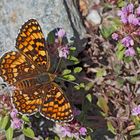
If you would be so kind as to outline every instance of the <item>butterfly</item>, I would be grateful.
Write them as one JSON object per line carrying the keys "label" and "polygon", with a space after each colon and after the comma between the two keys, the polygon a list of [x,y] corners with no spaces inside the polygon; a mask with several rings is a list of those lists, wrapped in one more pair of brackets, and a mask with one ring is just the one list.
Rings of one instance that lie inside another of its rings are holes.
{"label": "butterfly", "polygon": [[0,76],[9,84],[15,87],[15,88],[11,96],[12,101],[15,107],[19,113],[23,114],[30,115],[34,114],[38,112],[43,116],[53,121],[64,122],[70,122],[73,118],[73,114],[72,109],[70,103],[67,98],[58,84],[54,82],[56,75],[48,72],[51,66],[50,57],[48,52],[47,47],[43,33],[39,24],[36,19],[30,19],[23,25],[20,31],[16,40],[16,47],[17,51],[11,51],[6,53],[1,57],[0,62]]}

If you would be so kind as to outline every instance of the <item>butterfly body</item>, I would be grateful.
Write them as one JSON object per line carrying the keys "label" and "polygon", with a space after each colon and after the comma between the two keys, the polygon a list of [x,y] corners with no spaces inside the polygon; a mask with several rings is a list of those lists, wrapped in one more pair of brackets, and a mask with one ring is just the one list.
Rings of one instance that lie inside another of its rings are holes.
{"label": "butterfly body", "polygon": [[50,74],[45,73],[47,74],[42,74],[37,76],[37,82],[38,84],[42,84],[47,82],[47,83],[51,82],[52,79],[51,78],[49,75]]}
{"label": "butterfly body", "polygon": [[16,109],[22,114],[31,115],[38,112],[45,117],[54,121],[60,121],[67,122],[73,120],[73,115],[70,103],[69,102],[59,85],[54,82],[56,75],[48,72],[50,67],[51,67],[49,54],[48,53],[43,33],[42,34],[41,27],[35,19],[30,19],[23,25],[18,36],[16,41],[16,45],[17,51],[13,51],[5,53],[2,57],[0,61],[0,75],[8,84],[13,85],[15,89],[12,95],[12,101]]}

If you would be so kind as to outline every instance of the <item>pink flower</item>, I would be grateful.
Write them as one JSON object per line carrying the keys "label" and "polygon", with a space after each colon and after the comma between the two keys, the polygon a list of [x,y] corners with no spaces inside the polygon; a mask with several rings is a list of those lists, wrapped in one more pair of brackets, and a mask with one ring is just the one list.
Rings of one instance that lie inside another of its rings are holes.
{"label": "pink flower", "polygon": [[69,137],[73,136],[72,135],[68,127],[64,127],[58,124],[57,123],[53,129],[54,132],[57,133],[58,136],[62,138],[69,136],[67,137]]}
{"label": "pink flower", "polygon": [[16,118],[14,118],[11,122],[11,126],[12,128],[17,129],[21,128],[22,122],[20,119]]}
{"label": "pink flower", "polygon": [[130,36],[127,36],[123,38],[121,42],[125,47],[129,47],[134,45],[134,41],[133,40]]}
{"label": "pink flower", "polygon": [[135,16],[134,14],[130,14],[128,17],[128,22],[131,24],[135,25],[139,25],[139,21]]}
{"label": "pink flower", "polygon": [[54,132],[61,138],[69,137],[70,138],[75,138],[76,140],[80,140],[82,136],[85,136],[87,132],[87,129],[84,127],[80,125],[81,124],[76,121],[71,121],[73,122],[58,124],[56,124],[52,130]]}
{"label": "pink flower", "polygon": [[80,110],[75,107],[74,108],[73,110],[74,116],[78,116],[81,112]]}
{"label": "pink flower", "polygon": [[59,28],[59,30],[56,34],[58,37],[63,38],[66,34],[65,30],[61,28],[60,30]]}
{"label": "pink flower", "polygon": [[124,24],[128,23],[128,17],[131,13],[132,15],[134,10],[134,5],[131,3],[129,4],[121,9],[122,10],[118,11],[118,15],[121,19],[121,20]]}
{"label": "pink flower", "polygon": [[140,105],[136,106],[138,107],[133,108],[131,113],[132,113],[133,116],[136,116],[140,114]]}
{"label": "pink flower", "polygon": [[127,56],[129,56],[133,57],[135,54],[135,49],[134,51],[133,47],[129,47],[125,52],[126,57]]}
{"label": "pink flower", "polygon": [[2,97],[2,101],[5,102],[6,100],[6,96],[4,94]]}
{"label": "pink flower", "polygon": [[15,109],[13,109],[11,113],[10,114],[10,115],[12,119],[16,118],[18,111]]}
{"label": "pink flower", "polygon": [[112,39],[117,40],[118,40],[118,36],[119,37],[117,33],[113,33],[112,35]]}
{"label": "pink flower", "polygon": [[137,15],[140,15],[140,5],[136,10]]}
{"label": "pink flower", "polygon": [[121,11],[120,9],[118,12],[118,16],[122,19],[120,20],[125,24],[126,24],[128,20],[127,19],[127,8],[125,7],[123,7]]}
{"label": "pink flower", "polygon": [[84,127],[81,127],[79,131],[80,133],[80,135],[86,135],[87,131],[88,130]]}
{"label": "pink flower", "polygon": [[134,7],[135,6],[131,3],[127,5],[127,9],[128,13],[133,13]]}
{"label": "pink flower", "polygon": [[74,133],[73,132],[73,136],[76,140],[80,140],[79,136],[80,136],[78,132]]}
{"label": "pink flower", "polygon": [[59,56],[60,58],[64,57],[62,58],[67,58],[69,54],[69,50],[68,46],[64,46],[66,47],[62,47],[58,48]]}
{"label": "pink flower", "polygon": [[66,137],[72,137],[72,133],[71,133],[69,128],[67,127],[62,127],[61,130],[64,137],[68,136]]}

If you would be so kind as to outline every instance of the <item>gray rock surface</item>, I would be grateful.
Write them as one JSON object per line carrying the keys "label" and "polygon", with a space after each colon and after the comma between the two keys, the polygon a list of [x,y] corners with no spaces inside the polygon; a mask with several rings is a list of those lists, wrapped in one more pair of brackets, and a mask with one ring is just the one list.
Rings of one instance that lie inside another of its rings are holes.
{"label": "gray rock surface", "polygon": [[38,20],[45,36],[46,37],[48,32],[57,27],[61,27],[65,29],[69,38],[73,36],[73,30],[70,23],[64,4],[63,0],[0,0],[0,56],[5,52],[10,50],[12,49],[13,50],[15,46],[16,38],[18,34],[18,32],[22,24],[29,19],[34,18]]}

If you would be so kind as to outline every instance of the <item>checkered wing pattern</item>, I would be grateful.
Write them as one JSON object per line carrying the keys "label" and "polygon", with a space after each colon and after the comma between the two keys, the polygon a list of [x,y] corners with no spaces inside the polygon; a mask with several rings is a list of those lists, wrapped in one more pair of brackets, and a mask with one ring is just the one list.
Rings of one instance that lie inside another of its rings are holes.
{"label": "checkered wing pattern", "polygon": [[44,86],[44,91],[46,91],[46,92],[45,96],[46,95],[44,99],[43,104],[40,111],[43,116],[45,116],[51,119],[52,120],[61,121],[65,121],[67,122],[72,120],[73,118],[73,116],[70,103],[69,102],[65,95],[64,96],[62,89],[55,83],[53,82],[49,84]]}
{"label": "checkered wing pattern", "polygon": [[48,71],[50,67],[50,59],[48,54],[47,49],[45,42],[45,39],[40,26],[38,22],[34,19],[30,19],[23,25],[17,38],[16,44],[16,48],[28,59],[32,62],[40,72]]}
{"label": "checkered wing pattern", "polygon": [[25,56],[21,55],[20,53],[15,51],[13,51],[5,53],[3,57],[0,60],[0,76],[2,76],[2,78],[10,84],[13,85],[17,85],[15,84],[21,80],[22,79],[26,79],[24,78],[30,77],[37,74],[37,71],[35,70],[35,66],[31,64],[26,62],[26,60]]}
{"label": "checkered wing pattern", "polygon": [[17,89],[13,92],[12,97],[12,101],[15,107],[18,111],[19,112],[22,114],[31,115],[37,112],[38,110],[39,112],[39,108],[42,104],[42,98],[40,97],[41,93],[41,91],[36,87],[33,87],[25,89],[20,90],[22,89],[19,90]]}

